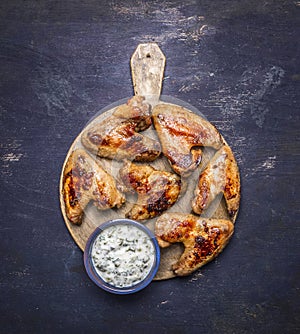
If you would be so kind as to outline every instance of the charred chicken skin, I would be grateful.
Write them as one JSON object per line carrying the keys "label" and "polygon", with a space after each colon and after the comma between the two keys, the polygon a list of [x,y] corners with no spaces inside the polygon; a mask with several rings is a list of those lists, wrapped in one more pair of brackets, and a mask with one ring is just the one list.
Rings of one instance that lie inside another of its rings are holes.
{"label": "charred chicken skin", "polygon": [[135,203],[131,210],[126,215],[125,217],[136,220],[143,220],[153,218],[161,214],[175,203],[179,196],[181,188],[181,182],[180,177],[175,174],[164,171],[160,171],[155,169],[149,165],[140,165],[126,161],[120,171],[120,177],[129,192],[136,192],[138,195],[137,203]]}
{"label": "charred chicken skin", "polygon": [[169,161],[174,171],[180,175],[187,176],[195,170],[201,161],[202,152],[200,147],[204,146],[208,146],[216,149],[220,148],[222,143],[220,134],[213,125],[201,117],[181,107],[169,104],[158,104],[153,110],[152,114],[154,126],[157,132],[162,147],[162,151]]}
{"label": "charred chicken skin", "polygon": [[206,209],[208,208],[217,195],[223,193],[227,205],[227,209],[230,217],[232,217],[236,214],[239,207],[240,197],[240,183],[238,167],[232,152],[228,146],[224,145],[214,156],[200,176],[198,184],[195,190],[195,197],[192,203],[192,208],[195,213],[200,214]]}
{"label": "charred chicken skin", "polygon": [[224,248],[227,244],[234,231],[234,226],[231,221],[222,219],[205,219],[191,214],[171,213],[166,213],[157,219],[155,227],[155,234],[159,244],[162,248],[170,246],[171,244],[181,242],[185,248],[183,253],[178,261],[173,265],[173,269],[176,275],[181,276],[189,275],[190,274],[216,257]]}
{"label": "charred chicken skin", "polygon": [[81,139],[83,145],[91,152],[101,157],[118,160],[128,159],[136,161],[152,161],[160,155],[161,151],[159,142],[143,135],[137,132],[145,130],[152,124],[149,104],[144,102],[144,97],[138,96],[134,96],[124,105],[119,106],[112,115],[100,123],[96,123],[86,129],[83,133]]}
{"label": "charred chicken skin", "polygon": [[90,201],[100,210],[104,210],[115,207],[120,207],[125,202],[125,198],[121,192],[117,188],[114,178],[105,171],[102,168],[88,153],[81,149],[73,151],[68,160],[64,170],[63,183],[63,195],[67,217],[74,224],[80,225],[82,221],[84,210]]}

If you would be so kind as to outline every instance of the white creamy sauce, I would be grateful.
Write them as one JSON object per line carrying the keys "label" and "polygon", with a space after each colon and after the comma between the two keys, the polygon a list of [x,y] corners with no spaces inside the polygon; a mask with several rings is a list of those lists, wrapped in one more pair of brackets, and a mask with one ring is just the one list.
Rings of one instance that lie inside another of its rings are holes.
{"label": "white creamy sauce", "polygon": [[154,263],[155,257],[154,245],[148,235],[143,231],[137,227],[130,225],[121,225],[111,226],[103,230],[95,240],[91,252],[93,264],[99,276],[106,282],[116,287],[130,287],[142,281],[149,273]]}

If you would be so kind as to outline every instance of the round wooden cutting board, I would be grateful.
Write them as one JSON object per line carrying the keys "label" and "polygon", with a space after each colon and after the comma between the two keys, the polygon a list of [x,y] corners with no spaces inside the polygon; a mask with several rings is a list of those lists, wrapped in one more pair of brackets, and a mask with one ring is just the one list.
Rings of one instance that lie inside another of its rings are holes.
{"label": "round wooden cutting board", "polygon": [[[198,110],[180,100],[162,96],[160,95],[165,63],[165,58],[158,46],[154,43],[146,43],[138,46],[131,59],[131,68],[135,95],[145,97],[146,101],[150,104],[152,108],[159,104],[170,104],[183,107],[188,111],[200,115],[205,118]],[[126,197],[126,203],[119,209],[112,209],[101,211],[91,204],[85,209],[83,220],[81,225],[74,225],[68,218],[66,214],[63,192],[64,170],[67,162],[71,154],[75,149],[80,148],[85,149],[81,143],[81,135],[86,128],[76,137],[68,152],[62,170],[59,189],[60,193],[60,202],[62,214],[66,225],[72,237],[81,250],[84,250],[87,241],[92,232],[100,225],[109,220],[119,218],[125,218],[125,215],[134,204],[136,197],[132,196]],[[178,200],[167,212],[192,213],[191,202],[194,196],[194,192],[200,173],[216,151],[204,147],[202,160],[199,166],[183,183],[182,191]],[[168,248],[161,250],[161,264],[155,279],[158,280],[170,278],[175,276],[172,270],[172,263],[176,262],[182,254],[183,248],[182,244],[175,244]],[[209,218],[218,218],[229,219],[228,213],[224,199],[220,195],[203,215]],[[95,117],[91,121],[86,127],[92,126],[99,122],[102,122],[113,114],[118,106],[126,103],[126,99],[123,99],[111,106],[104,109]],[[97,157],[91,154],[110,175],[117,177],[122,162]],[[151,163],[147,163],[159,170],[172,171],[167,158],[162,155]],[[143,131],[143,135],[159,140],[152,124],[149,129]],[[156,218],[144,222],[153,232]],[[237,214],[230,218],[233,223],[235,221]],[[225,146],[227,144],[222,136]]]}

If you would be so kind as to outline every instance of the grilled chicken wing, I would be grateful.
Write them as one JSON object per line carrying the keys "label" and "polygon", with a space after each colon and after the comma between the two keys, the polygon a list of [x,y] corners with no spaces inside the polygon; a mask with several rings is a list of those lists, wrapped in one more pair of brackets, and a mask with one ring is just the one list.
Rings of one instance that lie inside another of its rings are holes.
{"label": "grilled chicken wing", "polygon": [[143,220],[153,218],[159,215],[164,211],[171,207],[175,203],[179,196],[181,188],[181,182],[180,177],[175,174],[164,171],[160,171],[155,169],[149,165],[139,165],[126,161],[124,165],[120,170],[120,176],[125,185],[128,189],[137,192],[138,196],[137,202],[126,215],[127,218],[138,220]]}
{"label": "grilled chicken wing", "polygon": [[113,114],[113,115],[101,122],[93,125],[85,130],[82,135],[81,140],[84,146],[90,151],[98,156],[117,160],[130,159],[136,161],[152,161],[160,155],[161,151],[159,142],[150,138],[143,136],[137,132],[145,130],[152,124],[149,104],[145,103],[143,97],[139,96],[135,96],[129,100],[127,104],[119,106]]}
{"label": "grilled chicken wing", "polygon": [[106,172],[99,165],[91,156],[81,149],[73,151],[68,160],[64,170],[63,183],[63,195],[66,209],[66,213],[70,221],[75,224],[79,225],[81,224],[84,210],[90,201],[93,201],[94,205],[100,210],[104,210],[115,207],[120,207],[125,201],[125,197],[118,190],[114,179]]}
{"label": "grilled chicken wing", "polygon": [[169,104],[159,104],[154,108],[152,113],[154,126],[156,130],[162,146],[162,151],[169,161],[174,171],[181,175],[186,176],[196,169],[201,161],[201,156],[202,152],[200,148],[202,146],[208,146],[217,149],[222,145],[221,136],[215,127],[201,117],[181,107]]}
{"label": "grilled chicken wing", "polygon": [[201,214],[203,210],[208,208],[217,195],[223,193],[227,205],[227,209],[230,217],[233,217],[237,212],[239,206],[240,196],[240,183],[238,167],[232,152],[228,146],[224,145],[214,156],[200,176],[199,179],[198,185],[195,190],[195,197],[192,203],[192,208],[195,213]]}
{"label": "grilled chicken wing", "polygon": [[156,220],[155,230],[155,234],[159,244],[162,247],[169,247],[172,243],[183,242],[185,249],[178,262],[173,265],[173,269],[176,275],[181,276],[189,275],[194,271],[213,259],[222,251],[227,244],[234,230],[234,226],[229,220],[217,219],[206,219],[189,214],[173,213],[166,213]]}

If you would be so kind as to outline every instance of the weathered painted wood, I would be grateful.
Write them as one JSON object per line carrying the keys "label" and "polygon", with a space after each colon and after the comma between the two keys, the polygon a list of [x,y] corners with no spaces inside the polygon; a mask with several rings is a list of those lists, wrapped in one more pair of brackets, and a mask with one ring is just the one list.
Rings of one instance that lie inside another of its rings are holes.
{"label": "weathered painted wood", "polygon": [[[116,1],[108,0],[54,1],[14,0],[0,2],[0,142],[1,218],[0,249],[1,260],[0,279],[0,316],[1,330],[6,333],[37,332],[59,333],[64,331],[108,333],[154,332],[161,333],[297,333],[300,327],[299,282],[299,169],[300,65],[299,48],[300,22],[298,1],[193,1]],[[156,42],[168,60],[165,70],[162,93],[188,102],[201,111],[221,132],[235,152],[239,164],[242,181],[242,200],[234,237],[221,257],[192,277],[153,283],[145,290],[128,298],[108,295],[90,282],[83,269],[81,252],[67,231],[59,206],[58,184],[63,162],[71,144],[90,119],[106,106],[134,94],[128,60],[139,43]]]}

